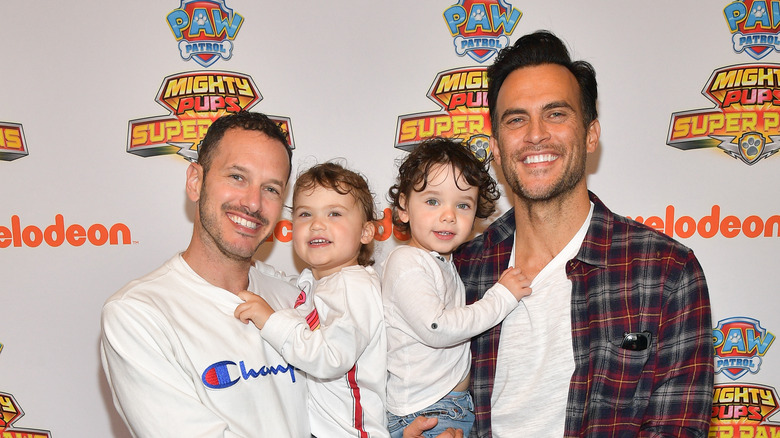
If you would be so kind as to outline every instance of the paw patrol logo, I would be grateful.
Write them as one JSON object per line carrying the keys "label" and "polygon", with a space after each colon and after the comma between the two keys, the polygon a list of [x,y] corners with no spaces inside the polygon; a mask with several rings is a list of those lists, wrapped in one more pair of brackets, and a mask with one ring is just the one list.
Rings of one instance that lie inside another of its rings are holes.
{"label": "paw patrol logo", "polygon": [[775,338],[773,334],[761,327],[759,321],[745,317],[734,317],[720,321],[713,331],[713,338],[715,353],[716,374],[721,373],[732,380],[736,380],[748,373],[758,373],[762,361],[761,357],[765,355]]}
{"label": "paw patrol logo", "polygon": [[775,437],[780,435],[780,425],[766,421],[778,411],[778,397],[774,388],[762,385],[723,384],[725,385],[715,385],[713,395],[712,418],[709,437],[721,437],[725,438],[744,437]]}
{"label": "paw patrol logo", "polygon": [[25,414],[15,399],[13,395],[0,392],[0,436],[4,437],[12,437],[51,438],[50,431],[17,428],[12,425]]}
{"label": "paw patrol logo", "polygon": [[[191,161],[197,160],[197,147],[212,122],[221,116],[252,108],[262,97],[251,77],[239,73],[219,71],[200,71],[171,75],[164,79],[156,98],[157,103],[169,110],[170,115],[158,116],[129,121],[127,152],[139,156],[146,157],[176,153]],[[294,144],[290,119],[285,117],[268,116],[278,124],[287,135],[290,147],[294,149]]]}
{"label": "paw patrol logo", "polygon": [[715,70],[701,93],[716,104],[717,108],[710,110],[696,110],[673,113],[667,141],[667,145],[683,150],[717,147],[730,156],[752,166],[762,159],[767,158],[780,151],[780,136],[776,135],[780,129],[780,64],[748,64],[726,67]]}
{"label": "paw patrol logo", "polygon": [[180,55],[185,61],[192,59],[204,67],[208,67],[221,58],[228,60],[232,55],[233,41],[237,35],[244,18],[226,6],[224,0],[181,0],[181,6],[167,15],[167,22],[178,43]]}
{"label": "paw patrol logo", "polygon": [[780,3],[776,0],[739,0],[731,3],[723,10],[732,38],[733,49],[737,53],[745,52],[758,61],[773,51],[780,51]]}
{"label": "paw patrol logo", "polygon": [[445,71],[438,74],[428,92],[427,96],[441,107],[440,111],[399,116],[395,142],[395,148],[409,151],[424,140],[435,137],[447,137],[461,140],[481,161],[489,160],[491,156],[489,148],[490,124],[487,97],[487,76],[485,67],[473,67]]}
{"label": "paw patrol logo", "polygon": [[446,9],[443,15],[450,33],[453,36],[456,54],[461,57],[467,55],[479,63],[483,63],[509,44],[508,35],[512,34],[522,15],[521,11],[507,5],[501,0],[460,0],[458,3]]}
{"label": "paw patrol logo", "polygon": [[26,143],[24,136],[22,125],[13,123],[4,122],[0,122],[0,160],[5,161],[12,161],[28,155]]}

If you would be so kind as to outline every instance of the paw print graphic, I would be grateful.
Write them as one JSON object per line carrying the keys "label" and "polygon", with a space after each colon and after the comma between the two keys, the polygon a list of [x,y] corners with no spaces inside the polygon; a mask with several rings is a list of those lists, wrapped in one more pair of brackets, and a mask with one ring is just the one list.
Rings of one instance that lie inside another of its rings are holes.
{"label": "paw print graphic", "polygon": [[468,139],[466,145],[469,149],[477,158],[480,162],[484,162],[490,159],[489,140],[489,136],[482,134],[478,135],[475,135]]}
{"label": "paw print graphic", "polygon": [[741,146],[743,147],[747,155],[752,156],[758,153],[758,148],[760,140],[751,137],[744,141],[743,141]]}
{"label": "paw print graphic", "polygon": [[754,17],[759,18],[763,17],[763,16],[766,12],[765,8],[761,5],[757,5],[753,13]]}
{"label": "paw print graphic", "polygon": [[729,342],[733,344],[739,344],[742,338],[741,333],[733,333],[733,334],[729,336]]}
{"label": "paw print graphic", "polygon": [[195,18],[196,23],[202,26],[203,25],[206,23],[207,19],[206,15],[202,13],[199,13]]}
{"label": "paw print graphic", "polygon": [[472,18],[477,21],[481,21],[485,16],[485,12],[481,10],[475,10],[472,14]]}

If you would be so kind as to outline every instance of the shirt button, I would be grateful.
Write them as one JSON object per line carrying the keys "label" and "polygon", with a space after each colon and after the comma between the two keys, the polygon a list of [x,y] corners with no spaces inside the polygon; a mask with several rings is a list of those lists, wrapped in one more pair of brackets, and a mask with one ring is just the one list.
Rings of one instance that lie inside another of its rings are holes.
{"label": "shirt button", "polygon": [[431,328],[435,330],[436,329],[438,328],[438,324],[436,323],[432,323],[431,326]]}

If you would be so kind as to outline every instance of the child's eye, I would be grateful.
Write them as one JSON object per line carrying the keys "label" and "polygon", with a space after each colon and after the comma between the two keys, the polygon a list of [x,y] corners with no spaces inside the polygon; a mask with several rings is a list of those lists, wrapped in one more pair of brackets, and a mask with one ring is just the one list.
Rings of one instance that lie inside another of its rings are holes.
{"label": "child's eye", "polygon": [[298,217],[309,217],[312,215],[308,212],[304,211],[300,212],[299,211]]}
{"label": "child's eye", "polygon": [[470,209],[471,207],[471,205],[467,203],[461,203],[457,205],[457,208],[462,209]]}
{"label": "child's eye", "polygon": [[335,211],[329,213],[329,216],[334,216],[336,217],[341,216],[343,215],[339,212]]}
{"label": "child's eye", "polygon": [[428,199],[424,202],[428,205],[434,206],[439,205],[439,201],[436,199]]}

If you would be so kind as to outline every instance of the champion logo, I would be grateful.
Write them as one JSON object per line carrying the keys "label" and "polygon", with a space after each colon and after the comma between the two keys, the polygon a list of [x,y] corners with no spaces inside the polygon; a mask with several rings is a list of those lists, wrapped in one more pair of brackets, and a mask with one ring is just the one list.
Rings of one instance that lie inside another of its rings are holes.
{"label": "champion logo", "polygon": [[293,366],[288,364],[273,366],[262,366],[258,369],[247,368],[243,360],[237,364],[231,361],[222,361],[211,365],[202,373],[202,381],[205,386],[214,389],[225,389],[233,386],[242,380],[248,380],[273,375],[288,373],[293,383],[295,383],[295,370]]}

